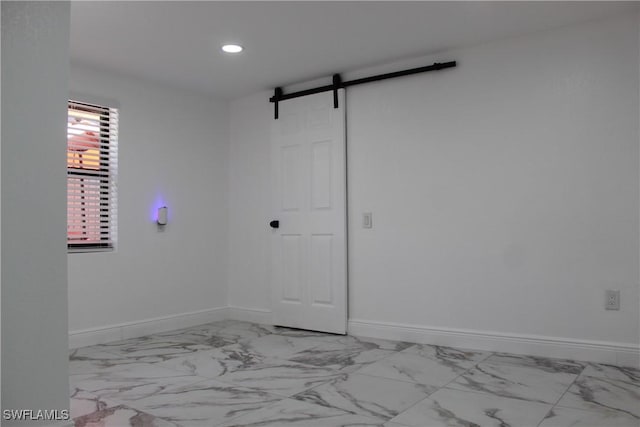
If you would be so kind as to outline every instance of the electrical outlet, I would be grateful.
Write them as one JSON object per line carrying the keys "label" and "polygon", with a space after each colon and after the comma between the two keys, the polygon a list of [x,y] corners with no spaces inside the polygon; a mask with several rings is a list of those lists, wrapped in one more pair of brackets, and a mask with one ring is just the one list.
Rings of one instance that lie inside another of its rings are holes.
{"label": "electrical outlet", "polygon": [[606,290],[605,293],[606,298],[605,305],[605,310],[620,310],[620,290]]}

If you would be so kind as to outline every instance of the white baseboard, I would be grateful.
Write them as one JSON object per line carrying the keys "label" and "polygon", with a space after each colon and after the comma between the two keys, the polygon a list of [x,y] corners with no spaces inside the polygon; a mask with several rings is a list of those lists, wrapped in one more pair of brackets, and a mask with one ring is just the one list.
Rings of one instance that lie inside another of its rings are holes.
{"label": "white baseboard", "polygon": [[196,311],[123,323],[101,327],[73,331],[69,332],[69,348],[75,348],[99,344],[173,330],[194,326],[211,322],[229,319],[227,306]]}
{"label": "white baseboard", "polygon": [[426,326],[352,319],[348,323],[349,334],[378,338],[472,349],[556,358],[561,358],[625,366],[640,367],[640,346],[628,343],[580,340],[543,336],[511,334],[487,331],[428,327]]}
{"label": "white baseboard", "polygon": [[232,320],[244,321],[262,324],[273,325],[272,315],[272,311],[270,310],[254,308],[248,308],[233,306],[227,306],[227,314],[229,319]]}
{"label": "white baseboard", "polygon": [[[378,338],[490,351],[558,358],[562,358],[624,366],[640,367],[640,346],[628,343],[582,340],[545,336],[512,334],[489,331],[431,327],[418,325],[351,319],[348,323],[348,334]],[[266,324],[273,324],[271,311],[265,309],[228,306],[149,319],[70,332],[69,343],[70,348],[77,348],[178,329],[227,319]]]}

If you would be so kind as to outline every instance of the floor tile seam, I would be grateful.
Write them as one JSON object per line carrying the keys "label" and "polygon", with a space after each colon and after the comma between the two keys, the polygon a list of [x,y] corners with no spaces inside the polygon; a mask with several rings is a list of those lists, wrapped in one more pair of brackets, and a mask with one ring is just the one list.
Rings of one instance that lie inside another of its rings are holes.
{"label": "floor tile seam", "polygon": [[[394,422],[393,420],[408,411],[415,406],[419,405],[429,399],[435,394],[439,391],[445,388],[454,381],[461,375],[462,375],[469,370],[467,370],[450,381],[446,384],[440,387],[432,386],[436,389],[427,394],[425,398],[420,400],[407,408],[394,417],[386,422]],[[431,386],[428,384],[422,384],[411,381],[398,380],[396,381],[401,381],[413,384],[423,385],[426,386]],[[455,390],[453,389],[446,389],[449,390]],[[376,378],[382,378],[381,376]],[[361,374],[364,375],[369,375],[367,374]],[[369,376],[374,376],[373,374]],[[460,391],[459,389],[455,391]],[[388,379],[390,378],[385,378]]]}
{"label": "floor tile seam", "polygon": [[[450,381],[443,385],[438,388],[442,388],[454,381],[471,370],[477,367],[481,363],[485,362],[485,360],[491,356],[496,353],[490,353],[483,358],[477,361],[473,361],[473,364],[469,367],[464,369],[463,371]],[[434,361],[439,364],[440,359],[438,358],[425,357],[418,354],[408,353],[425,359],[429,359]],[[378,362],[394,355],[389,355],[373,363],[377,363]],[[396,353],[402,353],[409,348]],[[452,358],[444,358],[450,360]],[[457,361],[454,358],[453,361]],[[366,366],[362,367],[365,368]],[[411,382],[413,381],[408,381]]]}
{"label": "floor tile seam", "polygon": [[497,398],[511,400],[519,402],[526,402],[531,403],[548,406],[551,410],[554,404],[546,402],[542,402],[535,400],[526,399],[507,396],[504,396],[489,392],[474,390],[464,390],[453,388],[448,387],[449,383],[447,386],[444,386],[437,390],[438,391],[444,390],[457,392],[466,393],[476,394],[484,396],[492,396]]}
{"label": "floor tile seam", "polygon": [[537,427],[539,427],[541,423],[545,420],[549,412],[555,407],[554,404],[519,398],[502,396],[493,393],[474,390],[461,390],[449,388],[445,386],[440,389],[440,390],[444,389],[454,391],[465,393],[470,393],[479,394],[485,396],[492,396],[496,397],[515,401],[532,403],[547,406],[547,409],[544,414],[541,418],[539,422],[534,425]]}
{"label": "floor tile seam", "polygon": [[375,360],[371,362],[360,364],[363,365],[359,367],[354,371],[349,373],[356,373],[363,369],[376,363],[380,362],[398,354],[402,352],[400,351],[386,350],[379,350],[381,351],[388,352],[390,353],[381,358]]}
{"label": "floor tile seam", "polygon": [[623,380],[614,379],[600,376],[586,375],[581,374],[579,377],[581,379],[586,378],[594,380],[601,381],[605,382],[609,384],[613,383],[615,384],[620,383],[628,385],[635,387],[640,388],[640,382],[631,382]]}
{"label": "floor tile seam", "polygon": [[564,397],[567,393],[574,385],[578,379],[582,377],[582,373],[583,373],[586,366],[585,367],[581,372],[581,373],[576,376],[570,384],[564,391],[549,410],[543,419],[538,423],[536,427],[539,427],[553,409],[557,407],[559,403]]}
{"label": "floor tile seam", "polygon": [[[378,379],[387,380],[393,382],[397,382],[414,385],[430,387],[434,387],[437,392],[441,387],[433,385],[420,383],[408,380],[401,379],[397,378],[392,378],[384,377],[366,373],[361,373],[358,371],[350,373],[346,375],[356,375],[361,376]],[[430,395],[433,394],[435,391],[428,394]]]}
{"label": "floor tile seam", "polygon": [[540,422],[535,426],[538,427],[541,422],[545,419],[547,414],[552,408],[552,404],[529,400],[510,397],[501,396],[491,393],[474,390],[460,390],[446,387],[454,381],[452,381],[443,386],[438,388],[423,399],[407,408],[396,416],[387,422],[394,422],[393,419],[408,411],[414,407],[425,402],[425,401],[430,399],[433,400],[433,395],[440,391],[444,390],[463,393],[478,394],[484,396],[491,396],[506,399],[517,401],[534,403],[548,406],[549,409],[542,418]]}
{"label": "floor tile seam", "polygon": [[[546,418],[547,414],[554,408],[554,404],[519,398],[502,396],[493,393],[475,390],[462,390],[446,387],[448,386],[443,386],[439,391],[443,389],[460,392],[467,393],[472,393],[479,394],[485,396],[492,396],[500,398],[518,401],[524,402],[528,402],[542,405],[546,405],[548,408],[544,415],[541,419],[535,426],[538,427]],[[453,381],[447,384],[447,385],[451,384]]]}
{"label": "floor tile seam", "polygon": [[444,388],[453,383],[459,378],[473,369],[476,369],[479,364],[482,363],[488,358],[495,353],[491,353],[484,358],[474,363],[468,368],[463,371],[445,384],[441,386],[438,387],[436,391],[440,390],[440,389]]}
{"label": "floor tile seam", "polygon": [[480,360],[479,360],[474,364],[474,368],[476,366],[480,363],[486,362],[489,358],[497,354],[496,352],[487,352],[489,353],[485,357]]}
{"label": "floor tile seam", "polygon": [[613,412],[638,420],[640,423],[640,417],[632,415],[627,412],[623,410],[617,410],[614,408],[605,407],[599,406],[600,409],[592,408],[586,409],[582,407],[581,408],[563,405],[557,404],[552,409],[558,408],[561,409],[565,409],[587,413],[592,414],[599,414],[605,411]]}
{"label": "floor tile seam", "polygon": [[[461,373],[443,386],[433,386],[436,387],[434,391],[430,393],[423,399],[419,402],[416,402],[416,404],[412,405],[411,408],[419,404],[422,403],[428,399],[429,399],[437,392],[441,390],[446,388],[449,384],[453,383],[454,381],[465,373],[469,371],[477,366],[475,363],[472,367]],[[410,408],[407,408],[408,411]],[[402,411],[405,412],[407,411]],[[400,415],[399,413],[398,416]]]}
{"label": "floor tile seam", "polygon": [[[482,362],[477,363],[483,363],[493,365],[502,365],[520,367],[543,370],[545,369],[534,364],[519,363],[512,361],[488,361],[487,359],[483,359]],[[574,374],[575,373],[561,372],[563,371],[554,372],[544,371],[551,373],[565,373],[565,374],[581,376],[583,372],[586,367],[580,369],[580,373]]]}
{"label": "floor tile seam", "polygon": [[416,406],[424,402],[430,398],[435,392],[439,390],[440,389],[437,389],[432,392],[427,394],[423,399],[421,399],[403,410],[403,411],[399,412],[396,416],[386,421],[389,422],[394,422],[393,420],[403,414],[410,410]]}
{"label": "floor tile seam", "polygon": [[557,407],[555,406],[557,405],[553,405],[547,412],[543,418],[536,424],[536,427],[540,427],[540,426],[547,418],[552,411],[553,413],[553,408]]}
{"label": "floor tile seam", "polygon": [[[487,365],[495,367],[498,366],[502,366],[523,368],[530,369],[545,370],[534,365],[519,364],[511,362],[494,361],[490,361],[486,358],[482,360],[475,363],[475,367],[480,364]],[[578,377],[582,374],[574,374],[563,372],[554,372],[544,371],[550,374],[560,374],[573,375]]]}
{"label": "floor tile seam", "polygon": [[380,379],[397,381],[409,384],[417,385],[434,387],[439,390],[439,387],[433,385],[421,383],[414,381],[403,379],[385,377],[383,376],[370,373],[362,373],[358,371],[354,371],[354,372],[348,374],[356,374],[375,378]]}
{"label": "floor tile seam", "polygon": [[[557,400],[553,403],[542,402],[526,399],[517,398],[521,400],[534,402],[551,405],[551,408],[548,410],[552,410],[572,386],[581,374],[571,374],[575,376],[571,382],[566,388]],[[537,368],[533,366],[519,364],[515,364],[507,362],[497,363],[499,362],[488,362],[487,360],[490,356],[478,362],[474,366],[474,368],[481,363],[485,365],[494,366],[494,367],[503,365],[510,366],[529,368]],[[465,374],[464,373],[457,377],[445,386],[443,388],[454,382],[461,376]],[[475,392],[487,394],[491,394],[493,393],[476,391]],[[543,418],[538,425],[545,420]],[[491,355],[498,354],[495,352]],[[585,365],[581,372],[584,371]]]}
{"label": "floor tile seam", "polygon": [[530,402],[552,406],[555,404],[548,402],[544,402],[536,400],[521,398],[523,397],[505,396],[493,392],[487,391],[472,390],[462,389],[464,390],[448,387],[452,384],[461,376],[465,374],[463,373],[448,383],[444,386],[437,390],[438,391],[445,388],[448,390],[471,392],[485,395],[494,396],[507,399],[520,400],[518,401]]}
{"label": "floor tile seam", "polygon": [[[621,413],[625,415],[636,419],[640,421],[640,415],[636,415],[631,413],[627,410],[620,408],[615,408],[603,405],[596,402],[592,401],[588,402],[596,406],[604,411],[609,411],[614,412]],[[565,405],[557,404],[553,407],[576,410],[581,410],[587,412],[600,412],[595,409],[587,409],[571,406]]]}

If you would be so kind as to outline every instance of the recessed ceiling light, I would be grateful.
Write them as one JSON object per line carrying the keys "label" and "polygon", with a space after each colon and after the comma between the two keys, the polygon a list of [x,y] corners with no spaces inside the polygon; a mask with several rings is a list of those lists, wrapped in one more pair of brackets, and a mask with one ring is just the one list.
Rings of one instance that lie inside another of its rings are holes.
{"label": "recessed ceiling light", "polygon": [[243,47],[239,45],[233,44],[227,44],[222,46],[222,50],[227,53],[239,53],[243,51]]}

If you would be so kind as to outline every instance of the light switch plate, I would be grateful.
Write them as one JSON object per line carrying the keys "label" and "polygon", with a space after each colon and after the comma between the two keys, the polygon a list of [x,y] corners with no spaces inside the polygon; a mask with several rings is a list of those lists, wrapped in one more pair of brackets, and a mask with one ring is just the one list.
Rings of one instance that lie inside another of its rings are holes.
{"label": "light switch plate", "polygon": [[372,228],[372,213],[370,212],[366,212],[368,213],[363,213],[363,228],[368,228],[368,229]]}

